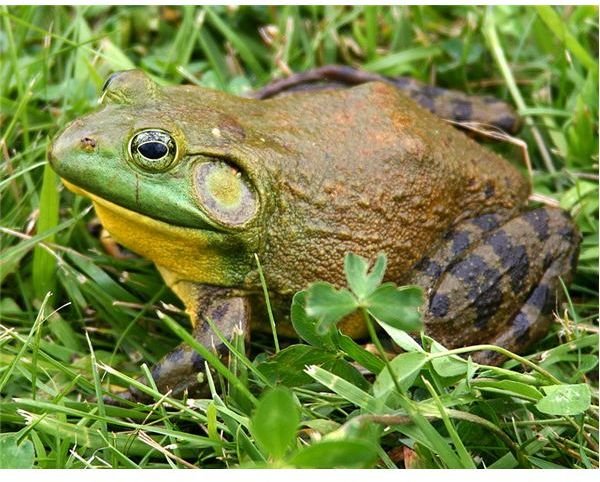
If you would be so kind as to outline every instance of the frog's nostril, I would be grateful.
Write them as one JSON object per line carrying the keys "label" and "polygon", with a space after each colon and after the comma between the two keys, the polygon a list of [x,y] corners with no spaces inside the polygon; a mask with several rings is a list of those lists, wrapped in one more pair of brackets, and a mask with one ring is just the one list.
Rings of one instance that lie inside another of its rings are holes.
{"label": "frog's nostril", "polygon": [[97,143],[95,139],[85,136],[87,137],[82,137],[80,140],[80,144],[83,149],[88,151],[91,150],[95,149]]}

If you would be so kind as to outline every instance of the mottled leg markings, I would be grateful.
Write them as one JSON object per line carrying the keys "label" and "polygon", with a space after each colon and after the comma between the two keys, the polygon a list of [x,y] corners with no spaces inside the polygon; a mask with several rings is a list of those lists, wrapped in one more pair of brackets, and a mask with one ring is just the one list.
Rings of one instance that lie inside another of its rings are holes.
{"label": "mottled leg markings", "polygon": [[[551,300],[559,295],[547,285],[548,281],[555,286],[557,278],[553,272],[549,276],[545,275],[543,280],[534,290],[505,331],[496,338],[490,341],[489,344],[497,345],[518,353],[523,351],[531,342],[540,338],[545,334],[551,323],[551,318],[550,314],[552,306]],[[482,351],[476,353],[472,358],[478,363],[490,365],[498,365],[506,359],[496,351]]]}
{"label": "mottled leg markings", "polygon": [[[522,213],[508,220],[492,215],[485,215],[462,223],[449,233],[438,247],[416,266],[413,282],[424,287],[430,299],[424,316],[427,330],[430,334],[448,347],[454,347],[478,344],[495,344],[516,352],[522,352],[545,334],[551,322],[550,313],[561,293],[559,277],[568,282],[574,269],[578,251],[579,235],[569,215],[558,209],[544,207]],[[502,359],[491,352],[476,354],[476,360],[498,364]]]}
{"label": "mottled leg markings", "polygon": [[[170,391],[172,397],[180,397],[187,392],[189,396],[208,395],[207,385],[199,382],[197,374],[205,371],[204,358],[187,344],[182,343],[172,351],[166,355],[151,369],[151,373],[158,390],[164,394]],[[232,339],[236,332],[249,333],[250,308],[247,299],[238,297],[213,300],[197,317],[203,319],[209,318],[213,321],[226,339]],[[218,336],[212,331],[208,323],[198,322],[192,333],[195,339],[223,359],[228,355],[228,349]],[[117,394],[121,397],[141,402],[149,402],[151,398],[132,387],[127,391]],[[142,383],[146,383],[145,379],[141,378]]]}
{"label": "mottled leg markings", "polygon": [[444,238],[440,244],[434,248],[433,252],[426,256],[413,268],[414,276],[411,281],[423,287],[427,290],[431,290],[435,283],[437,283],[441,275],[455,264],[460,261],[463,254],[486,233],[500,226],[502,218],[496,214],[486,214],[464,222],[455,229],[446,234]]}

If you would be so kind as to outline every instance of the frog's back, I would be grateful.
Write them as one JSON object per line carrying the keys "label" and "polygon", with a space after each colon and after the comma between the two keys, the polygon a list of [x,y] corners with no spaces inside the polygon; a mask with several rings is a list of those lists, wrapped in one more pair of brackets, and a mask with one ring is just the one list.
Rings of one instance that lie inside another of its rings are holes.
{"label": "frog's back", "polygon": [[516,212],[526,201],[530,188],[521,174],[504,159],[481,146],[442,120],[420,107],[389,85],[375,82],[345,90],[293,95],[268,101],[268,108],[261,110],[262,128],[286,152],[268,161],[274,179],[278,180],[278,199],[267,237],[267,255],[274,266],[296,266],[292,273],[274,268],[273,286],[292,291],[315,279],[326,279],[340,284],[343,280],[340,262],[345,252],[352,251],[371,257],[384,250],[390,258],[388,274],[391,279],[399,280],[434,242],[459,221],[487,212]]}

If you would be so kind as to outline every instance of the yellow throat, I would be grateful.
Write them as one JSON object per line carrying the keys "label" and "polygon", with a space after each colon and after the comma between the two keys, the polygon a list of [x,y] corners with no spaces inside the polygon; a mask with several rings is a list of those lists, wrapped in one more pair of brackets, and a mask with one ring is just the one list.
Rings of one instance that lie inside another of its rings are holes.
{"label": "yellow throat", "polygon": [[62,179],[69,190],[91,199],[102,224],[118,242],[142,256],[151,260],[158,266],[173,272],[177,279],[216,285],[228,285],[234,282],[233,277],[239,282],[239,274],[235,274],[235,269],[219,249],[222,244],[222,234],[215,232],[176,226],[157,220],[127,209],[88,192]]}

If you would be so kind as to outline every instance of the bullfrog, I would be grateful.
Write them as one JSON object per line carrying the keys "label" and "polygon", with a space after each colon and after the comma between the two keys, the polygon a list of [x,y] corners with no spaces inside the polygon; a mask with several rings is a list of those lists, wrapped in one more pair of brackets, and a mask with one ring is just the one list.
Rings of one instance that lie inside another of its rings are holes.
{"label": "bullfrog", "polygon": [[[517,122],[489,98],[454,97],[443,90],[351,71],[333,69],[333,86],[312,81],[332,79],[331,68],[273,85],[249,99],[198,86],[161,86],[139,69],[112,74],[104,85],[99,109],[68,124],[52,143],[48,158],[68,189],[90,198],[104,227],[124,246],[153,261],[167,284],[182,301],[191,320],[194,337],[204,345],[226,351],[205,320],[212,319],[227,338],[240,331],[246,333],[267,320],[255,255],[259,257],[275,311],[286,314],[292,295],[318,279],[344,286],[343,257],[350,251],[372,260],[380,251],[388,254],[387,281],[421,286],[427,298],[422,309],[425,331],[448,348],[489,342],[520,353],[547,332],[562,280],[569,282],[575,267],[579,242],[578,230],[567,212],[550,206],[529,207],[530,183],[509,161],[478,143],[434,113],[459,120],[481,115],[480,121],[511,129]],[[204,359],[188,346],[182,344],[156,364],[151,372],[161,392],[181,393],[198,385],[197,372],[204,370]],[[366,335],[365,325],[350,318],[341,324],[342,331],[357,339]],[[493,352],[478,352],[479,363],[499,363]],[[454,98],[454,107],[444,109],[436,98]],[[338,84],[349,76],[351,87]]]}

